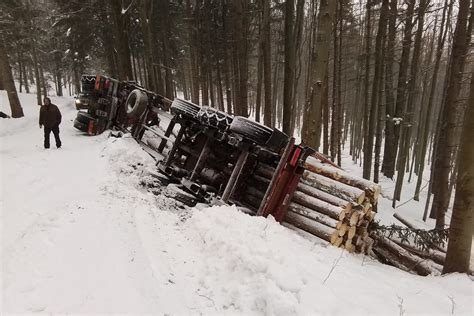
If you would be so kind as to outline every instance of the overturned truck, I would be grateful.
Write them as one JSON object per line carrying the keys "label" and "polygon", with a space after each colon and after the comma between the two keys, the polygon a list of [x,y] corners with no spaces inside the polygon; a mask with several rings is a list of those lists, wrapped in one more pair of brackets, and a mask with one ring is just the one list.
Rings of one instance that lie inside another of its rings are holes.
{"label": "overturned truck", "polygon": [[[180,197],[183,202],[191,206],[199,202],[214,204],[234,204],[247,213],[262,216],[272,215],[276,220],[294,229],[308,232],[336,246],[343,247],[351,252],[370,253],[373,241],[369,234],[369,227],[374,218],[380,188],[376,184],[345,172],[312,149],[295,143],[295,139],[274,128],[270,128],[245,117],[231,115],[207,106],[200,106],[181,99],[170,100],[160,95],[145,89],[134,82],[122,82],[102,76],[96,76],[93,80],[94,89],[89,95],[87,112],[79,111],[74,126],[90,135],[95,135],[110,127],[129,133],[157,160],[158,179],[165,185],[172,183],[191,195],[192,199]],[[87,83],[90,87],[92,81],[90,77]]]}
{"label": "overturned truck", "polygon": [[404,236],[393,238],[391,231],[387,236],[374,220],[381,188],[377,184],[346,172],[335,165],[324,156],[305,146],[295,144],[295,139],[276,129],[265,126],[246,117],[234,116],[211,107],[197,105],[185,100],[177,99],[172,101],[131,81],[119,81],[103,76],[83,76],[84,91],[76,101],[79,111],[73,126],[89,135],[96,135],[107,129],[113,129],[128,133],[157,161],[157,172],[152,176],[160,185],[178,190],[173,198],[191,207],[200,202],[214,205],[225,204],[235,204],[241,211],[260,216],[272,216],[282,224],[303,234],[310,234],[335,246],[343,248],[350,252],[368,254],[383,262],[419,275],[440,274],[442,267],[444,248],[434,245],[435,250],[419,249],[416,239],[409,240]]}

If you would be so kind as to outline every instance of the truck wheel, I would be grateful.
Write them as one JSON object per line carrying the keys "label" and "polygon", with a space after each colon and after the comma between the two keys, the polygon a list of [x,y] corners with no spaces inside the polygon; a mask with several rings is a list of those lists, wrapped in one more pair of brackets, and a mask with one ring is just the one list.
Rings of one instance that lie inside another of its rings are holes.
{"label": "truck wheel", "polygon": [[172,103],[170,108],[170,112],[174,115],[179,114],[195,119],[196,118],[199,111],[200,111],[201,107],[193,103],[180,99],[176,98]]}
{"label": "truck wheel", "polygon": [[145,111],[148,104],[148,97],[146,93],[138,89],[134,89],[129,95],[126,101],[126,106],[127,116],[133,118],[137,118],[141,116],[144,112]]}
{"label": "truck wheel", "polygon": [[197,115],[199,120],[202,124],[214,127],[220,129],[225,130],[229,127],[232,122],[233,118],[232,116],[226,113],[222,112],[210,107],[204,106],[203,105]]}
{"label": "truck wheel", "polygon": [[88,125],[90,120],[95,120],[95,118],[88,113],[86,112],[79,111],[77,114],[76,119],[79,122]]}
{"label": "truck wheel", "polygon": [[287,145],[288,142],[290,138],[288,135],[279,130],[274,128],[272,134],[272,135],[265,145],[267,148],[273,151],[278,152]]}
{"label": "truck wheel", "polygon": [[272,129],[266,126],[252,120],[239,116],[235,116],[230,126],[229,130],[234,133],[239,134],[252,141],[260,145],[265,145],[272,135],[273,131]]}
{"label": "truck wheel", "polygon": [[95,118],[86,112],[85,112],[79,111],[81,112],[78,112],[75,120],[74,121],[74,127],[79,130],[84,132],[88,132],[89,124],[91,121],[95,121]]}

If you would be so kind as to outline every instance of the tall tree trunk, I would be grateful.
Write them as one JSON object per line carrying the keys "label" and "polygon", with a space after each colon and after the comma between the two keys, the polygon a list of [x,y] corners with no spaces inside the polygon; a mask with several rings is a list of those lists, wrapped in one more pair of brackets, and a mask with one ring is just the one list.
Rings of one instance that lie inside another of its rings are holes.
{"label": "tall tree trunk", "polygon": [[48,95],[47,82],[45,79],[45,76],[42,64],[41,63],[39,64],[40,78],[41,84],[43,92],[43,96],[46,97]]}
{"label": "tall tree trunk", "polygon": [[143,51],[146,62],[147,69],[146,70],[148,80],[148,88],[153,91],[156,91],[161,93],[164,91],[157,91],[157,81],[154,70],[153,66],[154,62],[153,59],[152,38],[153,40],[152,32],[150,24],[151,22],[151,18],[149,15],[153,10],[153,1],[149,0],[141,0],[139,5],[140,23],[143,35],[144,50]]}
{"label": "tall tree trunk", "polygon": [[[333,39],[333,63],[332,98],[332,103],[331,110],[332,108],[331,121],[330,146],[330,155],[331,161],[335,161],[336,156],[337,152],[337,127],[338,109],[337,105],[339,101],[337,96],[338,74],[337,67],[338,65],[337,60],[340,53],[338,49],[338,26],[340,18],[340,1],[338,0],[336,2],[336,13],[334,26]],[[328,114],[324,114],[325,116]]]}
{"label": "tall tree trunk", "polygon": [[18,96],[14,82],[12,71],[10,66],[8,56],[4,44],[4,40],[0,36],[0,79],[2,87],[7,91],[9,101],[11,110],[11,116],[14,118],[19,118],[24,116],[22,108]]}
{"label": "tall tree trunk", "polygon": [[[344,23],[344,14],[343,14],[345,6],[343,1],[341,0],[339,2],[339,20],[338,57],[333,61],[338,64],[337,71],[337,101],[338,99],[337,108],[337,120],[336,118],[337,126],[336,130],[337,136],[337,165],[340,166],[342,165],[342,146],[345,141],[345,139],[343,143],[342,137],[344,121],[343,108],[344,101],[342,97],[342,58],[343,54],[342,52],[342,48],[344,29],[343,25]],[[347,82],[347,80],[344,81]]]}
{"label": "tall tree trunk", "polygon": [[448,207],[449,201],[449,197],[448,184],[454,152],[456,140],[455,128],[457,124],[457,114],[460,110],[457,100],[459,95],[466,56],[471,35],[468,29],[469,0],[460,0],[458,17],[454,34],[453,39],[452,55],[450,61],[450,69],[447,84],[447,89],[443,104],[439,137],[436,146],[439,150],[436,151],[435,164],[436,182],[433,187],[435,197],[432,207],[432,211],[436,216],[436,228],[444,228],[445,224],[445,213]]}
{"label": "tall tree trunk", "polygon": [[232,106],[232,97],[231,82],[230,77],[232,73],[229,58],[230,60],[229,54],[227,49],[225,49],[225,56],[224,65],[225,69],[224,74],[226,90],[226,105],[227,113],[231,114],[233,113]]}
{"label": "tall tree trunk", "polygon": [[22,93],[23,82],[22,67],[22,60],[20,56],[20,54],[18,54],[18,61],[19,77],[19,92]]}
{"label": "tall tree trunk", "polygon": [[263,64],[263,60],[262,42],[261,44],[260,42],[258,51],[257,72],[256,100],[255,115],[255,120],[260,123],[260,118],[262,95],[262,90]]}
{"label": "tall tree trunk", "polygon": [[375,72],[372,91],[372,107],[371,111],[375,111],[375,107],[377,106],[376,101],[378,104],[378,115],[373,118],[378,120],[376,131],[375,155],[374,170],[374,182],[378,183],[379,181],[380,153],[381,149],[382,133],[385,121],[386,113],[385,103],[382,100],[383,89],[384,85],[383,80],[383,75],[385,56],[385,46],[384,44],[386,36],[387,23],[389,11],[389,0],[383,0],[381,10],[376,40],[376,45],[375,49],[376,53],[375,68]]}
{"label": "tall tree trunk", "polygon": [[248,42],[247,42],[249,23],[248,11],[249,4],[249,0],[234,0],[235,10],[235,17],[236,21],[235,25],[234,34],[236,37],[236,43],[238,46],[238,61],[239,83],[239,102],[238,106],[240,115],[247,117],[249,113],[248,112]]}
{"label": "tall tree trunk", "polygon": [[[435,93],[438,86],[438,77],[442,54],[450,20],[449,19],[453,4],[453,0],[450,1],[449,8],[448,5],[448,0],[445,0],[442,16],[440,31],[438,37],[436,58],[431,81],[430,91],[427,108],[427,112],[425,122],[425,126],[422,132],[421,140],[422,144],[420,159],[421,163],[417,181],[414,200],[417,200],[420,192],[423,173],[424,171],[424,162],[427,150],[429,137],[429,133],[431,130],[432,112],[434,108]],[[431,195],[433,180],[431,177],[430,179],[428,191],[427,204],[424,210],[427,210]],[[423,220],[426,220],[427,216],[427,211],[424,212]],[[431,168],[434,169],[434,165],[432,164]]]}
{"label": "tall tree trunk", "polygon": [[37,57],[36,44],[35,40],[32,38],[31,40],[32,48],[33,64],[35,77],[36,91],[37,101],[37,105],[41,105],[42,103],[41,88],[40,76],[38,59]]}
{"label": "tall tree trunk", "polygon": [[217,61],[217,79],[216,77],[217,83],[217,94],[219,102],[219,110],[224,111],[225,111],[224,106],[224,99],[222,83],[221,66],[219,61]]}
{"label": "tall tree trunk", "polygon": [[22,68],[21,70],[23,73],[24,83],[25,87],[25,91],[26,93],[30,93],[29,83],[28,80],[28,76],[26,63],[28,62],[24,61],[22,64]]}
{"label": "tall tree trunk", "polygon": [[[446,260],[443,269],[443,273],[458,272],[464,273],[469,270],[470,258],[474,228],[474,143],[471,136],[474,135],[474,75],[471,75],[470,94],[465,114],[462,134],[461,138],[462,140],[459,151],[459,168],[456,183],[456,192],[450,225],[450,230]],[[465,8],[460,6],[460,10]]]}
{"label": "tall tree trunk", "polygon": [[122,80],[132,80],[133,76],[130,55],[129,41],[127,27],[128,17],[127,13],[122,14],[122,0],[111,0],[110,3],[112,7],[112,14],[114,21],[115,25],[116,41],[117,54],[119,67],[118,71],[119,79]]}
{"label": "tall tree trunk", "polygon": [[418,17],[417,32],[415,38],[412,61],[411,60],[410,78],[407,91],[408,91],[408,98],[404,111],[405,115],[404,119],[404,123],[401,127],[401,136],[399,150],[399,157],[397,167],[398,172],[392,205],[394,208],[397,200],[400,200],[403,183],[409,152],[412,127],[414,121],[413,117],[414,105],[416,95],[415,95],[418,82],[418,78],[419,62],[421,50],[425,11],[427,6],[427,0],[420,0],[418,11]]}
{"label": "tall tree trunk", "polygon": [[372,152],[373,138],[373,134],[371,134],[371,129],[369,125],[371,121],[371,114],[370,93],[370,77],[371,69],[370,65],[371,57],[371,44],[372,40],[371,21],[371,1],[366,1],[366,32],[365,37],[366,41],[365,62],[364,92],[364,107],[363,130],[363,151],[364,155],[363,162],[363,177],[370,180],[371,172]]}
{"label": "tall tree trunk", "polygon": [[295,69],[296,61],[295,57],[294,24],[295,16],[294,17],[295,8],[295,4],[294,0],[287,0],[285,3],[285,36],[284,49],[285,55],[284,74],[283,119],[283,132],[289,135],[293,134],[291,130],[292,110],[293,90],[295,75]]}
{"label": "tall tree trunk", "polygon": [[[329,77],[328,75],[329,71],[327,68],[325,78],[323,82],[322,95],[321,105],[322,111],[322,124],[323,132],[322,130],[323,138],[323,153],[327,155],[329,154],[329,118],[330,118],[329,111],[329,81]],[[329,64],[326,66],[329,67]]]}
{"label": "tall tree trunk", "polygon": [[304,117],[302,135],[302,139],[305,144],[318,150],[320,143],[321,121],[320,119],[321,111],[321,105],[323,82],[325,78],[329,56],[329,48],[331,40],[331,33],[333,25],[336,7],[336,1],[322,0],[320,4],[319,19],[319,23],[315,41],[316,47],[311,57],[311,89],[309,98],[305,105]]}
{"label": "tall tree trunk", "polygon": [[171,53],[171,48],[169,40],[170,36],[171,38],[169,15],[169,0],[160,0],[160,8],[159,12],[161,13],[160,22],[161,27],[162,51],[162,55],[164,64],[165,72],[165,96],[168,98],[173,99],[174,94],[173,83],[173,79],[171,69],[172,66],[170,57]]}
{"label": "tall tree trunk", "polygon": [[58,51],[54,53],[55,65],[55,77],[57,85],[56,90],[57,97],[58,96],[63,96],[62,85],[62,80],[61,61],[61,53]]}
{"label": "tall tree trunk", "polygon": [[[405,108],[406,99],[407,79],[412,38],[413,20],[414,9],[416,1],[409,1],[407,5],[405,21],[404,35],[402,45],[402,51],[398,76],[397,92],[396,97],[394,113],[395,116],[389,118],[388,123],[393,125],[393,132],[394,130],[393,138],[390,142],[386,143],[386,146],[393,146],[388,150],[389,154],[386,160],[384,158],[384,166],[385,164],[384,173],[386,177],[393,178],[395,170],[395,164],[396,160],[398,143],[400,134],[400,124],[405,124],[399,120],[402,120],[403,112]],[[399,170],[399,172],[404,172],[404,170]]]}
{"label": "tall tree trunk", "polygon": [[304,18],[304,14],[305,0],[297,0],[296,7],[296,16],[294,30],[294,49],[295,69],[294,80],[293,84],[291,106],[292,106],[291,113],[292,111],[290,128],[291,134],[294,134],[296,124],[301,118],[302,112],[301,108],[304,103],[305,98],[299,96],[302,87],[301,83],[303,78],[301,78],[302,70],[302,54],[303,40]]}
{"label": "tall tree trunk", "polygon": [[270,0],[263,0],[263,24],[262,28],[263,44],[263,67],[264,89],[264,108],[263,121],[266,126],[272,126],[272,113],[273,109],[272,98],[272,88],[271,84],[272,80],[271,75],[271,46],[270,25],[271,21],[270,16]]}

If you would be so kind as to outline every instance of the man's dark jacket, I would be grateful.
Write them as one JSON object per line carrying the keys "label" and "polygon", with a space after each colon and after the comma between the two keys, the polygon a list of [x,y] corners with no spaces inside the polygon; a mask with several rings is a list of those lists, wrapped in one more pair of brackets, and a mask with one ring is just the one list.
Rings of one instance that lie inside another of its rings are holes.
{"label": "man's dark jacket", "polygon": [[61,119],[62,117],[60,111],[57,106],[53,104],[48,104],[50,105],[43,105],[40,110],[39,123],[40,125],[44,125],[45,127],[50,129],[54,127],[59,125],[61,123]]}

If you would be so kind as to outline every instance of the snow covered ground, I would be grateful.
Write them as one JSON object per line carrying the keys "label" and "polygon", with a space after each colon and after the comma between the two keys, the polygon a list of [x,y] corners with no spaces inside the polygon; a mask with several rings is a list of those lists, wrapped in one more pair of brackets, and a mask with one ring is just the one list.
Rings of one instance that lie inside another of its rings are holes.
{"label": "snow covered ground", "polygon": [[[42,131],[38,126],[38,109],[34,95],[21,94],[26,117],[21,119],[0,120],[0,199],[2,232],[1,251],[2,273],[2,314],[23,313],[64,313],[247,314],[303,315],[316,314],[374,315],[447,314],[473,315],[473,282],[464,275],[455,274],[442,277],[418,277],[379,263],[361,255],[352,255],[301,236],[269,219],[250,217],[230,207],[195,208],[191,210],[172,208],[169,198],[154,195],[141,187],[139,182],[155,166],[153,161],[130,137],[116,138],[104,134],[94,137],[83,136],[71,126],[76,112],[71,98],[52,98],[64,114],[61,129],[63,149],[42,149]],[[9,113],[6,94],[0,92],[0,109]]]}

